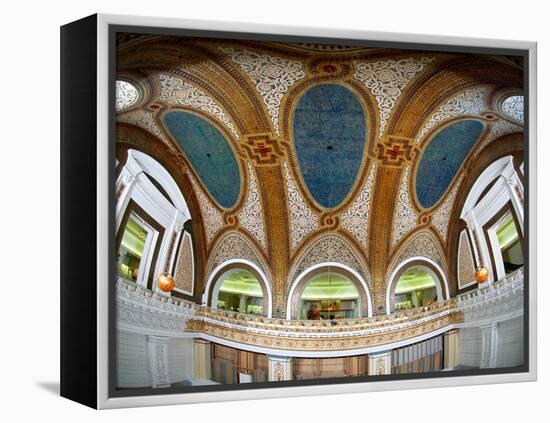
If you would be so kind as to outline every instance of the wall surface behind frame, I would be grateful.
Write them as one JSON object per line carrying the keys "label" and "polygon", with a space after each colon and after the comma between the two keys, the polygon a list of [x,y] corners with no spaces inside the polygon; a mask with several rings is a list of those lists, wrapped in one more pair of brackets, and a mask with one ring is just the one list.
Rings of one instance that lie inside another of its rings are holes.
{"label": "wall surface behind frame", "polygon": [[[542,354],[538,383],[487,385],[456,388],[407,390],[375,393],[317,396],[288,399],[214,403],[189,406],[139,408],[97,413],[58,397],[59,389],[59,292],[57,288],[59,278],[58,159],[59,37],[59,25],[97,11],[116,13],[302,25],[486,37],[491,38],[538,40],[541,44],[539,59],[540,110],[550,111],[550,95],[543,95],[550,86],[550,40],[545,3],[536,0],[516,1],[492,1],[466,0],[443,7],[441,1],[345,2],[299,2],[292,0],[281,0],[276,3],[240,0],[178,3],[171,1],[118,0],[35,2],[21,0],[6,3],[1,28],[4,58],[14,58],[14,66],[2,66],[4,101],[0,106],[6,119],[2,157],[3,194],[17,202],[17,207],[3,207],[2,216],[9,224],[4,227],[5,257],[4,280],[7,288],[20,280],[22,269],[29,269],[28,242],[38,211],[41,221],[40,236],[49,243],[34,259],[34,269],[40,269],[40,277],[28,280],[32,296],[20,291],[1,308],[4,338],[13,347],[1,349],[3,378],[1,415],[7,420],[40,421],[54,418],[60,422],[120,422],[126,420],[136,423],[165,422],[179,420],[209,422],[222,419],[226,422],[244,422],[243,415],[262,416],[262,423],[291,421],[281,416],[292,416],[293,421],[325,422],[358,419],[359,413],[368,414],[369,420],[386,422],[397,403],[406,413],[407,422],[427,422],[426,414],[445,417],[445,423],[484,422],[537,422],[546,420],[550,384],[550,368]],[[550,214],[550,196],[539,195],[540,221],[538,229],[540,240],[550,235],[550,222],[542,218]],[[541,271],[539,315],[539,327],[549,328],[550,308],[540,305],[550,297],[550,286],[544,282]],[[550,125],[539,125],[539,160],[541,165],[550,159],[550,135]],[[540,242],[538,255],[543,266],[545,257],[550,257],[550,243]],[[550,165],[540,166],[540,184],[550,180]],[[45,104],[29,123],[27,111],[31,104]],[[539,351],[549,352],[549,338],[540,331]],[[33,100],[25,92],[23,82],[40,88]],[[421,412],[411,412],[423,403],[430,404]]]}

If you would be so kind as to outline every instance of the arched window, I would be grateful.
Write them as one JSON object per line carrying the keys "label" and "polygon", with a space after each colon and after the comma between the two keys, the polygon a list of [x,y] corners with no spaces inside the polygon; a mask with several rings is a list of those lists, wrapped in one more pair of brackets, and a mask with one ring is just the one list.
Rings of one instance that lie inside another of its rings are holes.
{"label": "arched window", "polygon": [[271,317],[271,306],[272,300],[270,287],[266,277],[262,270],[252,263],[243,259],[232,259],[219,266],[213,271],[208,279],[206,288],[207,298],[206,304],[211,307],[243,313]]}
{"label": "arched window", "polygon": [[418,256],[406,260],[400,263],[392,273],[386,292],[386,313],[390,314],[395,311],[400,310],[421,307],[444,301],[449,298],[449,290],[447,280],[441,267],[431,260],[425,257]]}
{"label": "arched window", "polygon": [[332,273],[326,272],[312,278],[307,284],[303,290],[298,303],[299,319],[308,320],[326,320],[350,318],[358,318],[360,310],[360,302],[359,291],[353,282],[345,276],[337,273]]}
{"label": "arched window", "polygon": [[314,265],[302,272],[296,279],[290,288],[287,304],[287,319],[300,319],[311,320],[357,318],[372,316],[372,303],[367,284],[360,274],[346,265],[335,262],[327,262]]}
{"label": "arched window", "polygon": [[395,310],[399,310],[415,308],[430,305],[439,301],[433,272],[428,271],[424,266],[414,266],[409,268],[400,275],[395,288],[394,295],[394,306]]}
{"label": "arched window", "polygon": [[237,270],[225,276],[221,282],[216,300],[216,308],[230,310],[248,314],[263,315],[263,292],[259,281],[251,272],[244,270]]}
{"label": "arched window", "polygon": [[194,275],[195,269],[190,214],[187,204],[177,183],[163,166],[149,155],[130,148],[125,164],[116,180],[116,222],[117,232],[116,241],[118,274],[122,278],[153,290],[158,290],[155,281],[162,272],[169,272],[174,278],[176,283],[172,295],[182,297],[194,295]]}
{"label": "arched window", "polygon": [[489,271],[489,282],[503,278],[506,274],[523,265],[523,215],[524,211],[523,202],[523,187],[521,179],[515,170],[513,156],[505,156],[495,161],[488,166],[475,181],[468,194],[461,212],[461,219],[465,222],[474,242],[476,258],[476,262],[487,267]]}

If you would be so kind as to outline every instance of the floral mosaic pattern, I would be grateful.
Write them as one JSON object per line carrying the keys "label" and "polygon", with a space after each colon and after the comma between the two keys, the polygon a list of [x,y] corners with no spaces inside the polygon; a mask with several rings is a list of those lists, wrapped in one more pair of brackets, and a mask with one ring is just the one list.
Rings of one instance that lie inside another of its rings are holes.
{"label": "floral mosaic pattern", "polygon": [[367,180],[359,196],[345,212],[341,216],[341,226],[354,235],[365,249],[367,248],[368,232],[369,215],[371,199],[371,194],[373,186],[373,182],[377,164],[374,162],[371,167]]}
{"label": "floral mosaic pattern", "polygon": [[434,58],[407,58],[409,59],[379,61],[366,63],[356,63],[354,77],[361,81],[370,91],[374,95],[378,105],[380,118],[379,137],[382,137],[389,117],[397,101],[403,90],[410,80],[422,70]]}
{"label": "floral mosaic pattern", "polygon": [[408,165],[404,170],[398,196],[393,227],[392,248],[411,230],[416,226],[418,215],[411,204],[408,187],[409,167]]}
{"label": "floral mosaic pattern", "polygon": [[199,203],[208,244],[209,244],[215,235],[224,225],[222,214],[214,207],[192,175],[188,174],[192,184]]}
{"label": "floral mosaic pattern", "polygon": [[450,217],[456,198],[458,190],[463,178],[462,174],[448,194],[446,198],[443,202],[432,215],[432,224],[440,235],[444,242],[446,240]]}
{"label": "floral mosaic pattern", "polygon": [[463,287],[468,284],[475,280],[475,263],[472,254],[466,230],[463,230],[460,235],[459,241],[458,260],[458,280],[459,288]]}
{"label": "floral mosaic pattern", "polygon": [[211,275],[212,271],[221,264],[233,259],[245,259],[257,265],[268,278],[268,282],[271,286],[270,276],[268,272],[266,271],[267,267],[254,247],[247,239],[237,232],[230,232],[219,241],[215,247],[208,261],[207,278]]}
{"label": "floral mosaic pattern", "polygon": [[[318,239],[313,243],[302,253],[293,269],[289,274],[289,281],[293,283],[301,273],[310,267],[316,264],[328,262],[337,262],[348,266],[358,272],[370,287],[370,277],[366,268],[357,254],[349,244],[339,236],[330,234],[332,235],[326,235]],[[287,286],[290,290],[291,283]]]}
{"label": "floral mosaic pattern", "polygon": [[276,135],[280,135],[279,124],[279,109],[283,96],[294,83],[305,76],[302,63],[296,60],[290,60],[279,57],[267,55],[263,55],[252,51],[229,48],[219,47],[222,51],[230,57],[232,61],[241,67],[241,68],[252,80],[267,107],[270,118],[271,117]]}
{"label": "floral mosaic pattern", "polygon": [[139,92],[137,88],[129,82],[121,80],[116,80],[116,93],[115,108],[116,112],[120,112],[136,104],[139,100]]}
{"label": "floral mosaic pattern", "polygon": [[424,125],[416,139],[416,143],[419,143],[426,133],[442,121],[461,115],[478,115],[485,109],[485,99],[487,92],[487,87],[476,87],[467,90],[453,97],[441,106],[437,110]]}
{"label": "floral mosaic pattern", "polygon": [[501,108],[504,114],[518,122],[523,123],[524,119],[524,96],[510,96],[505,99],[502,103]]}
{"label": "floral mosaic pattern", "polygon": [[294,183],[287,164],[286,161],[283,161],[283,168],[286,182],[288,201],[288,205],[290,213],[291,235],[291,245],[293,249],[297,247],[301,240],[309,233],[318,227],[318,218],[309,208],[298,191]]}
{"label": "floral mosaic pattern", "polygon": [[168,138],[160,129],[153,117],[153,113],[140,109],[133,110],[123,113],[117,115],[117,122],[127,123],[141,128],[149,132],[157,137],[173,152],[177,152],[177,151],[172,142],[170,142]]}
{"label": "floral mosaic pattern", "polygon": [[239,214],[239,220],[243,228],[250,232],[265,249],[265,235],[264,224],[262,214],[262,207],[254,171],[250,162],[248,163],[249,175],[249,190],[246,202],[242,210]]}
{"label": "floral mosaic pattern", "polygon": [[176,269],[174,277],[175,281],[175,288],[191,295],[193,294],[194,268],[193,263],[193,255],[191,237],[187,232],[184,232],[179,255],[176,266]]}
{"label": "floral mosaic pattern", "polygon": [[159,73],[158,78],[161,89],[159,99],[167,102],[171,104],[178,104],[196,108],[212,115],[221,121],[233,134],[239,140],[239,135],[233,124],[219,105],[209,96],[192,85],[179,78]]}

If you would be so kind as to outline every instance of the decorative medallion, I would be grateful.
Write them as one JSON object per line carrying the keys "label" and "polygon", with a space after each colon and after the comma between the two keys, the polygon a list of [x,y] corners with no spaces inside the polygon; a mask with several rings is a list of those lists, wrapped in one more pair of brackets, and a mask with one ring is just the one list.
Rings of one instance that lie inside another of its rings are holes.
{"label": "decorative medallion", "polygon": [[209,96],[202,91],[185,81],[179,78],[164,74],[159,74],[158,78],[161,89],[159,99],[170,104],[177,104],[196,108],[210,114],[220,120],[233,134],[238,140],[240,137],[233,124],[219,105]]}
{"label": "decorative medallion", "polygon": [[410,163],[413,159],[418,154],[418,150],[415,146],[413,139],[404,137],[391,136],[387,136],[384,141],[377,144],[378,157],[384,166],[401,167],[406,163]]}
{"label": "decorative medallion", "polygon": [[416,75],[429,63],[435,59],[423,57],[424,58],[410,58],[398,60],[388,60],[365,63],[357,62],[355,65],[356,71],[353,76],[361,81],[370,91],[375,98],[378,104],[380,122],[379,129],[379,137],[382,137],[390,115],[399,97],[410,80]]}
{"label": "decorative medallion", "polygon": [[429,119],[424,125],[416,139],[416,143],[419,143],[426,133],[440,122],[457,116],[466,115],[478,115],[485,109],[485,98],[488,91],[486,87],[476,87],[468,89],[461,93],[453,97],[441,106],[438,109]]}
{"label": "decorative medallion", "polygon": [[265,249],[265,234],[262,210],[262,206],[256,180],[255,173],[250,163],[248,163],[249,175],[249,190],[246,202],[242,210],[239,214],[240,225],[253,235]]}
{"label": "decorative medallion", "polygon": [[215,235],[224,225],[222,213],[214,207],[192,175],[188,173],[189,178],[192,184],[199,203],[207,241],[209,244]]}
{"label": "decorative medallion", "polygon": [[408,165],[404,171],[400,187],[395,211],[395,215],[393,227],[392,248],[411,230],[416,226],[418,215],[411,204],[408,187],[409,167]]}
{"label": "decorative medallion", "polygon": [[219,47],[221,51],[230,56],[231,60],[238,65],[252,80],[256,88],[267,106],[268,112],[272,120],[276,135],[280,135],[279,124],[279,109],[283,96],[294,83],[306,76],[301,62],[296,60],[291,60],[279,57],[261,54],[247,50],[240,50],[232,48]]}
{"label": "decorative medallion", "polygon": [[503,113],[508,117],[519,123],[523,124],[524,118],[524,97],[520,95],[508,96],[502,103],[501,108]]}
{"label": "decorative medallion", "polygon": [[374,177],[377,165],[377,162],[373,162],[371,166],[368,178],[359,195],[349,208],[341,215],[341,226],[354,235],[365,249],[367,248],[368,235],[369,217],[371,198],[371,194],[373,186]]}
{"label": "decorative medallion", "polygon": [[250,160],[254,162],[255,166],[272,165],[277,165],[282,154],[281,150],[276,139],[272,138],[269,134],[253,134],[249,135],[246,135],[246,141],[241,145]]}
{"label": "decorative medallion", "polygon": [[309,208],[298,191],[294,183],[287,164],[286,161],[283,161],[283,168],[286,181],[288,204],[290,214],[291,234],[291,245],[293,249],[297,247],[301,240],[309,233],[318,227],[318,218]]}
{"label": "decorative medallion", "polygon": [[132,84],[126,81],[120,80],[116,80],[116,97],[115,108],[116,112],[120,112],[138,103],[140,96],[139,90]]}

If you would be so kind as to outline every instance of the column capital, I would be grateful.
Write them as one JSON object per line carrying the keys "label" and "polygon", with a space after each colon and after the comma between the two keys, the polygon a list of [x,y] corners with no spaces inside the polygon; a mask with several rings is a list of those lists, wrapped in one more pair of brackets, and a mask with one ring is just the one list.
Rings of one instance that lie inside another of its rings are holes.
{"label": "column capital", "polygon": [[391,374],[391,350],[374,353],[368,355],[368,375],[380,375]]}

